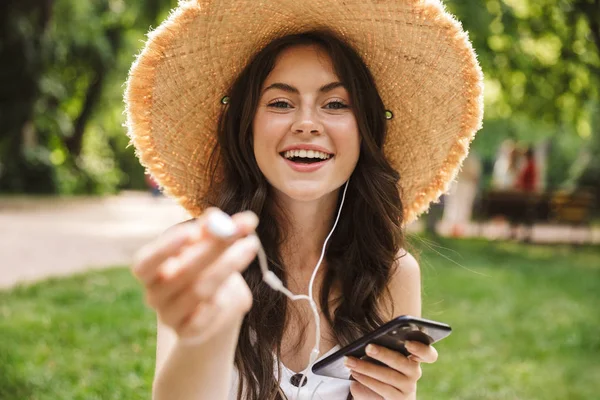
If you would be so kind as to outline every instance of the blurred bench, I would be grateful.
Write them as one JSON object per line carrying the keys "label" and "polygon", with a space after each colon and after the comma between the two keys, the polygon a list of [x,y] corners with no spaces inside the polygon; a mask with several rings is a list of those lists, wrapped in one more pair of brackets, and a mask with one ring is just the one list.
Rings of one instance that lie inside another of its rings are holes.
{"label": "blurred bench", "polygon": [[563,192],[537,193],[517,191],[491,191],[483,193],[478,213],[481,218],[488,219],[502,216],[512,223],[520,223],[529,225],[541,221],[557,224],[580,225],[588,225],[595,202],[595,198],[593,194],[584,191],[576,192]]}
{"label": "blurred bench", "polygon": [[549,207],[550,211],[550,216],[549,220],[560,224],[581,225],[586,225],[590,224],[592,211],[595,205],[596,198],[592,193],[583,191],[574,193],[564,192],[556,192],[551,195]]}

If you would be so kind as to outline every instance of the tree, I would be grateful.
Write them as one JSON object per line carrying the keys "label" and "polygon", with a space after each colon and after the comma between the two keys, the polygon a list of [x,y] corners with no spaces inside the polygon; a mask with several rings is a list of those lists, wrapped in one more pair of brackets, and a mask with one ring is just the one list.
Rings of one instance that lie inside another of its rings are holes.
{"label": "tree", "polygon": [[493,157],[500,141],[509,136],[529,143],[548,138],[554,143],[553,164],[555,169],[552,173],[553,184],[557,185],[567,177],[568,165],[576,159],[581,148],[589,145],[597,139],[600,127],[592,125],[599,106],[600,68],[600,0],[488,0],[476,1],[448,0],[447,5],[458,17],[469,32],[484,72],[486,87],[485,93],[486,117],[483,130],[474,144],[484,156]]}
{"label": "tree", "polygon": [[[10,59],[12,63],[3,63],[0,70],[0,100],[2,112],[0,119],[4,134],[0,140],[0,191],[5,192],[58,192],[64,182],[76,182],[67,192],[94,192],[96,185],[93,178],[82,166],[82,149],[90,121],[100,109],[99,103],[106,89],[108,76],[113,73],[127,36],[133,32],[139,36],[160,19],[173,4],[174,0],[147,0],[131,3],[126,8],[123,0],[100,0],[92,2],[72,0],[5,0],[0,7],[0,25],[2,30],[1,59]],[[124,81],[127,71],[126,66],[118,78]],[[134,54],[130,46],[127,50]]]}
{"label": "tree", "polygon": [[0,49],[0,58],[11,62],[3,62],[0,77],[0,125],[4,131],[0,141],[0,188],[12,187],[16,189],[25,191],[29,188],[25,182],[32,182],[34,186],[46,189],[52,185],[43,180],[33,183],[31,178],[48,173],[45,167],[17,155],[21,154],[25,137],[31,128],[30,122],[33,118],[35,102],[39,94],[38,82],[43,72],[42,49],[44,45],[44,36],[51,18],[52,0],[41,1],[31,0],[26,1],[6,0],[0,4],[0,35],[2,42]]}
{"label": "tree", "polygon": [[[0,192],[56,192],[67,193],[100,192],[131,184],[127,176],[144,174],[124,136],[121,95],[127,71],[148,27],[159,23],[177,0],[142,0],[125,4],[124,0],[2,0],[0,4],[0,56],[5,61],[0,66]],[[485,159],[491,160],[501,140],[510,137],[529,143],[549,139],[553,142],[551,185],[557,186],[569,178],[570,165],[581,156],[581,151],[600,151],[600,0],[446,0],[447,7],[462,21],[474,44],[484,71],[486,83],[485,97],[486,109],[484,127],[473,145]],[[598,155],[593,153],[587,166],[577,169],[586,182],[600,182],[600,166],[594,167]]]}
{"label": "tree", "polygon": [[600,0],[488,0],[473,2],[450,0],[447,4],[459,17],[470,34],[486,76],[486,116],[491,119],[506,118],[521,114],[540,121],[557,126],[564,124],[573,125],[580,136],[587,136],[591,134],[589,125],[580,122],[590,120],[587,105],[590,100],[597,101],[600,73]]}

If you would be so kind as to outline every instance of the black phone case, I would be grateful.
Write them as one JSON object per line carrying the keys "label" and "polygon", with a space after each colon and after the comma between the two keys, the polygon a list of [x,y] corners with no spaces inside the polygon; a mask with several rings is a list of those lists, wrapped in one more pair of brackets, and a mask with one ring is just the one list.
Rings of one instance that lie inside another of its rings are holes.
{"label": "black phone case", "polygon": [[343,379],[350,379],[350,371],[344,366],[343,361],[344,356],[351,356],[357,358],[364,359],[377,364],[381,363],[367,356],[365,352],[366,346],[371,343],[398,351],[406,356],[410,354],[404,346],[404,341],[417,341],[426,344],[432,344],[448,336],[452,331],[449,325],[438,322],[410,316],[399,316],[341,349],[326,358],[315,363],[311,369],[314,374]]}

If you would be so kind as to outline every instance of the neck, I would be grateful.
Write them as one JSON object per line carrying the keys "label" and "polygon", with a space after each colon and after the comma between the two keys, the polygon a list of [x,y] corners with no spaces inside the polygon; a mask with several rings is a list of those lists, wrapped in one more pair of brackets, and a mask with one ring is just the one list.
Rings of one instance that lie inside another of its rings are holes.
{"label": "neck", "polygon": [[[279,202],[289,218],[289,226],[286,226],[286,236],[281,248],[281,253],[287,267],[289,276],[304,280],[309,279],[321,255],[324,243],[333,226],[337,212],[337,202],[339,189],[321,198],[310,202],[299,202],[289,198],[280,198]],[[325,270],[323,261],[319,270],[319,274]]]}

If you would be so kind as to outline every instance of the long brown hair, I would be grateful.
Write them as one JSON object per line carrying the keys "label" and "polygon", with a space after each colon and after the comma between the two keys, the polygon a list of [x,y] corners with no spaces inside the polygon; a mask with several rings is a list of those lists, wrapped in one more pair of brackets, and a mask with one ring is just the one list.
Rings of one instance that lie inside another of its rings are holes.
{"label": "long brown hair", "polygon": [[[328,31],[313,31],[291,35],[273,41],[255,55],[228,91],[229,101],[220,118],[217,143],[211,157],[211,197],[206,201],[230,214],[245,210],[253,210],[261,218],[257,231],[268,257],[270,270],[274,271],[285,284],[287,280],[285,263],[279,249],[287,232],[280,218],[285,215],[272,198],[270,186],[257,165],[252,148],[252,124],[260,96],[261,87],[274,66],[278,55],[286,48],[301,45],[317,45],[329,54],[338,77],[349,92],[361,139],[360,155],[348,187],[345,204],[335,232],[328,245],[326,257],[328,267],[319,296],[320,305],[338,343],[344,346],[384,322],[383,299],[390,299],[387,284],[396,256],[404,241],[402,227],[402,206],[398,189],[399,174],[387,161],[382,151],[386,130],[385,109],[369,69],[353,48]],[[235,357],[235,364],[240,374],[240,389],[237,397],[251,400],[280,399],[279,385],[273,373],[275,357],[279,358],[284,331],[289,315],[287,298],[264,284],[256,259],[243,274],[253,296],[253,306],[243,321]],[[334,282],[341,288],[341,297],[333,304],[328,303]],[[303,330],[298,337],[298,345],[303,339]]]}

